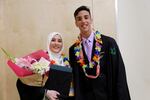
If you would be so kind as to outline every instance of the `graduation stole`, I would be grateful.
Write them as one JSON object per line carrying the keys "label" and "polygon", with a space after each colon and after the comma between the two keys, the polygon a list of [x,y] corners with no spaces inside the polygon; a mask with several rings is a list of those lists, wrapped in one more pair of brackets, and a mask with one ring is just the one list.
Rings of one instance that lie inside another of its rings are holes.
{"label": "graduation stole", "polygon": [[[95,34],[95,40],[96,40],[94,52],[94,56],[93,56],[91,61],[89,61],[89,64],[86,64],[84,60],[83,52],[81,43],[82,43],[81,37],[79,37],[77,41],[76,40],[74,50],[77,62],[78,63],[79,63],[83,70],[86,77],[94,79],[98,77],[100,73],[100,58],[102,57],[101,55],[102,41],[100,32],[97,31],[93,34]],[[93,68],[96,67],[96,73],[95,77],[94,75],[88,75],[87,71],[86,73],[86,68]]]}
{"label": "graduation stole", "polygon": [[[70,66],[69,63],[69,59],[65,56],[66,55],[62,53],[61,55],[63,59],[63,61],[65,65],[65,66],[69,67]],[[52,64],[52,65],[57,63],[53,60],[50,60],[50,64]]]}

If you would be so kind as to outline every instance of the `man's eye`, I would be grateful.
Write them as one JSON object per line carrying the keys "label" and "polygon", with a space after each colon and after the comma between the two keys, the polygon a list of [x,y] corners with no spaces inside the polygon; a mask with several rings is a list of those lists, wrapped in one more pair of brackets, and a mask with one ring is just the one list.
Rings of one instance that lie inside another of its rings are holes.
{"label": "man's eye", "polygon": [[83,17],[86,19],[87,19],[90,17],[88,16]]}
{"label": "man's eye", "polygon": [[79,17],[78,16],[77,21],[81,21],[82,19],[83,18]]}

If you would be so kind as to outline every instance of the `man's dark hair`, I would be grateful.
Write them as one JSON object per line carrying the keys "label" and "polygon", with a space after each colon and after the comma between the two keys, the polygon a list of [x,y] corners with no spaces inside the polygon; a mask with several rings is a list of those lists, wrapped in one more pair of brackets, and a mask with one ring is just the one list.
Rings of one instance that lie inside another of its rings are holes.
{"label": "man's dark hair", "polygon": [[86,6],[81,6],[75,10],[74,14],[74,18],[76,18],[76,17],[80,11],[84,10],[89,12],[89,13],[91,17],[90,9]]}

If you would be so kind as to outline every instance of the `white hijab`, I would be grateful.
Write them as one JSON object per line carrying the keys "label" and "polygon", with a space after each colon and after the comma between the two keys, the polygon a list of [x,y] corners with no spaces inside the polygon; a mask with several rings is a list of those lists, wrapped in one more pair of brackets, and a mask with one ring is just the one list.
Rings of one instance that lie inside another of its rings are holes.
{"label": "white hijab", "polygon": [[[63,59],[62,57],[61,54],[63,50],[64,45],[62,46],[62,48],[59,53],[55,53],[51,51],[49,46],[51,41],[52,41],[52,39],[55,35],[59,35],[62,38],[62,36],[61,33],[58,32],[52,32],[52,33],[49,33],[49,35],[48,35],[48,41],[47,41],[47,51],[48,51],[48,54],[50,58],[50,60],[54,60],[56,62],[56,64],[64,66]],[[63,40],[63,39],[62,39]],[[63,42],[63,41],[62,42]]]}

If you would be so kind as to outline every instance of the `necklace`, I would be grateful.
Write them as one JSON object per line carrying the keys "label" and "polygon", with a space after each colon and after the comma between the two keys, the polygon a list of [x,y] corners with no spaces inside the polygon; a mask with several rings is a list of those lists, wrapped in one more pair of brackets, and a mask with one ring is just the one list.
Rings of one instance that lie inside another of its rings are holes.
{"label": "necklace", "polygon": [[[102,42],[101,35],[99,31],[97,31],[93,34],[95,34],[95,40],[96,40],[94,52],[94,56],[93,56],[91,61],[89,61],[89,64],[87,64],[85,63],[83,53],[81,44],[82,42],[81,37],[79,37],[75,44],[74,50],[77,62],[78,63],[79,63],[83,70],[86,77],[91,78],[97,78],[99,76],[100,72],[100,64],[99,66],[100,62],[100,58],[103,57],[99,55],[101,55]],[[96,67],[96,73],[95,77],[94,75],[90,75],[86,72],[86,68],[93,68]]]}

